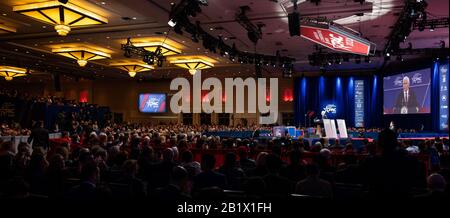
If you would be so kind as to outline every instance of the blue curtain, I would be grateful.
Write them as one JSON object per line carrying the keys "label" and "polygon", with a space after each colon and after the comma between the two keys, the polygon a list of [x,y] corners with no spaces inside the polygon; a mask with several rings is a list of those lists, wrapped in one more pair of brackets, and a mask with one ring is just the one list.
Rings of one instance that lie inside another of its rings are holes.
{"label": "blue curtain", "polygon": [[382,76],[374,75],[371,77],[365,78],[365,82],[367,89],[365,92],[366,97],[365,101],[369,103],[366,106],[365,112],[367,112],[365,117],[366,123],[366,127],[382,127],[383,101]]}
{"label": "blue curtain", "polygon": [[309,119],[304,116],[309,111],[315,111],[315,117],[320,118],[320,113],[326,104],[335,104],[337,109],[335,118],[340,119],[345,119],[349,127],[354,125],[354,108],[355,104],[354,97],[354,80],[364,80],[365,86],[365,127],[380,126],[380,118],[382,114],[382,109],[380,97],[381,88],[378,85],[378,76],[358,77],[342,77],[338,76],[332,77],[327,77],[321,76],[319,77],[301,77],[296,79],[295,84],[295,101],[294,99],[296,125],[301,126],[305,126],[305,120],[307,125],[309,125]]}
{"label": "blue curtain", "polygon": [[432,71],[431,86],[431,103],[432,125],[433,131],[438,131],[439,129],[439,114],[440,110],[439,103],[440,105],[439,90],[439,71],[440,63],[435,61],[431,70]]}

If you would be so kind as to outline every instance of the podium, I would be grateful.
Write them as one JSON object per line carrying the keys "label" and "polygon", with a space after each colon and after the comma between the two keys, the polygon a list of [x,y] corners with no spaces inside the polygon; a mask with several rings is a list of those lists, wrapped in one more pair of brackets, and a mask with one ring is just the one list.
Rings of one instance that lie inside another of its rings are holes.
{"label": "podium", "polygon": [[[337,119],[336,121],[333,119],[323,119],[323,122],[325,130],[325,137],[323,138],[333,139],[344,138],[348,138],[347,127],[346,129],[346,124],[345,120],[341,119]],[[337,122],[339,133],[338,135],[338,132],[336,128],[336,122]]]}

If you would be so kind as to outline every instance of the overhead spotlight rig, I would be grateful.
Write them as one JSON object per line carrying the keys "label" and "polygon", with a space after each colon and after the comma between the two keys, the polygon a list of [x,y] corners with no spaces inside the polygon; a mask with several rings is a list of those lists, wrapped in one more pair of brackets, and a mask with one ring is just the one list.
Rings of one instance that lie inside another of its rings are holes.
{"label": "overhead spotlight rig", "polygon": [[412,31],[412,27],[415,22],[425,22],[427,19],[427,13],[425,10],[428,5],[425,0],[417,1],[419,0],[405,0],[405,4],[401,12],[397,21],[393,27],[385,47],[384,52],[387,56],[392,53],[399,49],[400,49],[400,43],[404,42],[411,32]]}
{"label": "overhead spotlight rig", "polygon": [[336,53],[324,52],[320,50],[308,55],[308,59],[309,63],[311,66],[315,66],[324,67],[334,65],[341,65],[342,63],[349,62],[353,60],[356,64],[359,64],[363,62],[366,63],[370,63],[372,62],[371,58],[374,56],[365,56],[353,54],[345,53]]}
{"label": "overhead spotlight rig", "polygon": [[427,20],[421,20],[419,21],[417,20],[413,23],[412,30],[417,30],[422,31],[426,29],[428,29],[431,31],[432,31],[436,28],[448,28],[449,26],[449,22],[450,18],[446,17],[448,18],[442,18]]}
{"label": "overhead spotlight rig", "polygon": [[[208,2],[197,0],[183,0],[177,5],[173,5],[168,23],[174,30],[178,34],[184,34],[184,31],[190,34],[193,42],[200,42],[201,39],[203,47],[213,53],[218,53],[223,57],[228,57],[231,62],[238,62],[242,64],[255,64],[256,67],[268,66],[275,67],[280,67],[287,70],[293,70],[293,63],[296,59],[283,56],[282,57],[278,51],[275,55],[267,55],[248,52],[239,51],[234,43],[230,46],[223,41],[222,36],[215,37],[202,29],[198,21],[194,23],[190,22],[189,17],[194,17],[201,12],[200,6],[206,6]],[[244,24],[249,33],[249,39],[251,35],[255,40],[251,40],[256,43],[257,40],[262,38],[261,28],[264,25],[255,25],[250,23],[249,20],[244,17],[246,9],[244,8],[241,13],[244,11],[240,18]]]}
{"label": "overhead spotlight rig", "polygon": [[124,52],[124,56],[128,58],[130,58],[134,55],[138,56],[143,58],[143,62],[150,65],[155,65],[155,62],[158,67],[162,67],[163,63],[164,63],[165,59],[161,52],[162,51],[161,47],[159,47],[153,52],[147,50],[141,47],[135,47],[131,41],[131,38],[128,38],[126,44],[121,44],[121,48]]}
{"label": "overhead spotlight rig", "polygon": [[258,40],[263,38],[262,37],[262,32],[261,28],[265,26],[264,24],[256,24],[258,25],[253,24],[250,20],[246,15],[247,11],[251,11],[249,6],[241,6],[239,11],[236,13],[235,20],[237,22],[247,30],[247,34],[250,41],[251,41],[255,44],[257,44]]}
{"label": "overhead spotlight rig", "polygon": [[176,25],[184,22],[189,19],[187,18],[190,17],[196,17],[197,13],[201,13],[201,7],[199,6],[206,6],[208,5],[207,0],[182,0],[177,4],[172,4],[171,13],[170,11],[168,24],[172,27],[178,26]]}

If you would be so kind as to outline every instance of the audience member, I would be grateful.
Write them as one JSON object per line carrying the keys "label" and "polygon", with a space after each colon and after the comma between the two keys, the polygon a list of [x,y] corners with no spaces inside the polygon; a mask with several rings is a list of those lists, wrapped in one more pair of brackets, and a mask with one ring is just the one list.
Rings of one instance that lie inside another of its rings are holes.
{"label": "audience member", "polygon": [[298,182],[295,189],[295,193],[303,195],[305,195],[322,198],[332,198],[333,196],[332,188],[329,182],[326,181],[322,179],[321,180],[319,176],[320,174],[320,170],[318,166],[314,164],[309,164],[306,166],[306,170],[307,178],[303,180]]}

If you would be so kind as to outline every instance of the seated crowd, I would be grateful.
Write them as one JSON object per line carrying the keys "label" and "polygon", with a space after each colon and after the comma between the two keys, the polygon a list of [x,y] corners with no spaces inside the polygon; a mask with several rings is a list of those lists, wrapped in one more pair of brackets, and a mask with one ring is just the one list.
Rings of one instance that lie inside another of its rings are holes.
{"label": "seated crowd", "polygon": [[[448,140],[437,139],[422,144],[420,149],[424,155],[438,154],[430,167],[408,151],[409,145],[399,144],[396,133],[389,130],[381,131],[377,142],[366,142],[363,149],[357,152],[350,143],[342,148],[333,147],[324,140],[311,145],[295,140],[282,145],[273,141],[263,144],[255,139],[235,139],[201,135],[204,130],[220,129],[220,127],[207,126],[121,124],[110,124],[100,128],[91,122],[84,123],[76,122],[55,145],[42,140],[42,126],[32,131],[29,143],[21,142],[14,151],[12,143],[8,141],[0,142],[0,198],[16,198],[85,199],[145,199],[170,201],[192,199],[224,199],[238,196],[247,199],[287,198],[299,197],[334,199],[356,198],[361,199],[383,198],[422,199],[439,199],[448,198],[448,149]],[[338,153],[344,156],[341,162],[332,161],[332,156]],[[225,153],[216,155],[209,152],[213,148],[222,149]],[[219,162],[218,155],[223,159],[223,163]],[[196,158],[197,151],[201,158]]]}

